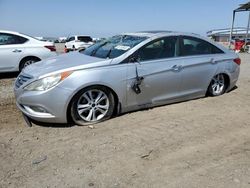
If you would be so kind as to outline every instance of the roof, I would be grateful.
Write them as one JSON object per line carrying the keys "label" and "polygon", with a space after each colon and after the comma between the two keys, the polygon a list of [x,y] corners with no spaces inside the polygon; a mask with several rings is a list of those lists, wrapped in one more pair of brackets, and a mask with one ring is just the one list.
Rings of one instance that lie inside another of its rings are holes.
{"label": "roof", "polygon": [[155,36],[159,34],[164,34],[165,32],[165,34],[173,32],[171,31],[139,31],[137,32],[122,33],[125,35],[131,35],[145,37],[150,37]]}
{"label": "roof", "polygon": [[153,30],[151,31],[140,31],[136,33],[148,33],[152,34],[165,33],[171,33],[175,31],[161,30]]}
{"label": "roof", "polygon": [[170,31],[158,30],[160,31],[156,30],[157,31],[152,30],[154,31],[141,31],[137,32],[125,33],[122,34],[126,35],[131,35],[145,37],[149,37],[149,38],[151,37],[158,36],[173,35],[171,34],[177,35],[175,34],[180,35],[182,34],[185,35],[200,36],[200,35],[193,33],[180,32],[176,31]]}
{"label": "roof", "polygon": [[240,7],[234,10],[235,12],[246,11],[250,11],[250,2],[243,4],[240,5]]}
{"label": "roof", "polygon": [[1,33],[5,33],[16,34],[21,34],[18,32],[5,30],[0,30]]}

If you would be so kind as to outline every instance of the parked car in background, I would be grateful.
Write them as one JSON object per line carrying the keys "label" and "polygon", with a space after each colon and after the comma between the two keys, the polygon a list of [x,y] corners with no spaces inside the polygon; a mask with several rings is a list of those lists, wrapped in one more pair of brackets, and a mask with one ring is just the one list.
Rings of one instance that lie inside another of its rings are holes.
{"label": "parked car in background", "polygon": [[75,35],[77,36],[72,36],[67,39],[65,44],[65,48],[68,50],[72,50],[85,49],[91,45],[93,44],[93,39],[89,36],[83,36]]}
{"label": "parked car in background", "polygon": [[67,39],[67,37],[59,37],[59,43],[65,43]]}
{"label": "parked car in background", "polygon": [[66,123],[73,119],[75,124],[81,125],[85,125],[102,121],[110,118],[112,115],[165,104],[193,99],[202,97],[206,95],[217,96],[221,95],[230,90],[235,86],[239,75],[241,61],[237,54],[199,35],[175,32],[169,32],[160,31],[154,32],[128,33],[116,36],[95,44],[81,52],[75,52],[61,55],[52,59],[32,65],[23,70],[16,81],[14,90],[18,107],[25,115],[26,119],[42,122],[57,123]]}
{"label": "parked car in background", "polygon": [[0,30],[0,72],[11,72],[20,71],[25,67],[36,62],[56,55],[56,50],[54,44],[50,42],[44,42],[34,38],[17,32],[7,31]]}
{"label": "parked car in background", "polygon": [[59,42],[59,38],[53,37],[33,37],[41,41],[45,41],[54,43],[58,43]]}
{"label": "parked car in background", "polygon": [[105,40],[107,38],[93,38],[93,42],[95,43],[100,42]]}

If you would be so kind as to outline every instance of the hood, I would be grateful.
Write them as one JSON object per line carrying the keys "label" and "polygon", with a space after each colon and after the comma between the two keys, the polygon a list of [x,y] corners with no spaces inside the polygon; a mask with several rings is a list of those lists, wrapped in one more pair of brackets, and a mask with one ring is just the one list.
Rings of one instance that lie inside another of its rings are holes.
{"label": "hood", "polygon": [[41,61],[28,66],[23,70],[24,73],[35,77],[39,77],[53,72],[59,72],[65,70],[63,69],[70,70],[75,70],[79,69],[90,68],[100,66],[109,65],[111,61],[111,59],[103,59],[85,55],[79,52],[71,52],[69,53],[60,55],[50,58]]}

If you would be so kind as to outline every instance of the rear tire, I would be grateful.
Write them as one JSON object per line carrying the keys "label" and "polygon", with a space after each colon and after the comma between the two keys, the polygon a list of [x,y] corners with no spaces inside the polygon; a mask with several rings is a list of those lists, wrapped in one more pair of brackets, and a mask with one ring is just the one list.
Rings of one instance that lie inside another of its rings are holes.
{"label": "rear tire", "polygon": [[115,103],[114,97],[111,91],[104,87],[98,86],[92,86],[84,89],[77,93],[73,99],[72,98],[71,109],[71,116],[73,121],[78,125],[82,125],[84,126],[98,123],[108,119],[112,116],[114,111]]}
{"label": "rear tire", "polygon": [[224,75],[222,74],[217,74],[219,75],[215,75],[212,80],[208,88],[208,91],[207,92],[209,96],[219,96],[225,93],[227,86],[227,81]]}

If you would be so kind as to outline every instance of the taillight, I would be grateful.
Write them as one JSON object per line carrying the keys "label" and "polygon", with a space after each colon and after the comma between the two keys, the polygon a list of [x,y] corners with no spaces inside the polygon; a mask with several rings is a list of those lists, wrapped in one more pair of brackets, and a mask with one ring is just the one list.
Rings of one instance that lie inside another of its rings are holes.
{"label": "taillight", "polygon": [[43,46],[53,52],[53,51],[57,51],[56,50],[55,46]]}
{"label": "taillight", "polygon": [[233,60],[236,64],[240,65],[241,63],[241,59],[239,58],[237,58]]}

